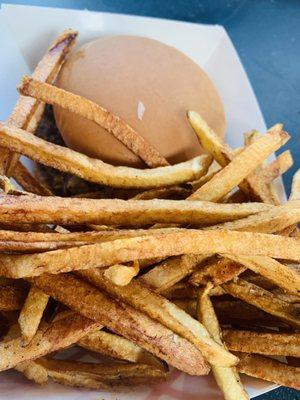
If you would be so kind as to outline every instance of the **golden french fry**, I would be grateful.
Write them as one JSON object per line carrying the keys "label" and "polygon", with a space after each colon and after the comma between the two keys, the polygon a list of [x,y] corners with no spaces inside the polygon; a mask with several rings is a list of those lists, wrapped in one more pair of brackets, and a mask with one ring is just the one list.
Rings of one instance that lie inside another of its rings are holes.
{"label": "golden french fry", "polygon": [[150,365],[154,365],[159,368],[163,368],[163,362],[153,355],[134,343],[118,335],[100,330],[98,331],[92,332],[80,339],[77,344],[82,347],[87,349],[110,357],[129,362],[146,364]]}
{"label": "golden french fry", "polygon": [[2,212],[0,216],[0,223],[35,223],[80,224],[94,224],[136,226],[149,225],[156,222],[163,223],[194,224],[194,225],[224,222],[268,210],[273,206],[257,203],[233,204],[217,204],[210,202],[178,200],[139,200],[97,199],[69,198],[37,196],[18,196],[0,195],[0,205]]}
{"label": "golden french fry", "polygon": [[192,375],[200,375],[207,374],[209,369],[201,354],[196,347],[186,340],[162,325],[128,305],[119,302],[93,286],[81,280],[70,274],[61,274],[59,275],[44,275],[37,278],[33,279],[33,283],[47,294],[88,318],[103,324],[109,329],[121,335],[130,340],[177,368]]}
{"label": "golden french fry", "polygon": [[172,187],[157,189],[151,189],[140,193],[131,198],[133,199],[131,200],[141,200],[162,199],[170,199],[174,198],[179,199],[184,199],[190,195],[191,193],[191,189],[177,186]]}
{"label": "golden french fry", "polygon": [[25,361],[15,366],[15,370],[16,370],[22,373],[27,379],[31,380],[40,385],[44,385],[48,383],[48,373],[46,368],[39,364],[35,361]]}
{"label": "golden french fry", "polygon": [[[69,29],[61,33],[50,46],[48,50],[36,67],[32,76],[40,81],[51,82],[55,79],[58,72],[67,55],[74,45],[77,35],[76,31]],[[27,97],[22,96],[21,95],[8,119],[7,124],[24,129],[32,133],[36,130],[44,110],[44,104],[37,100]],[[0,170],[1,174],[10,176],[19,157],[19,155],[13,154],[9,149],[5,150],[0,151]]]}
{"label": "golden french fry", "polygon": [[230,163],[214,176],[211,180],[206,183],[190,196],[190,200],[219,201],[227,194],[236,186],[240,184],[243,180],[253,172],[258,165],[271,154],[285,144],[289,137],[285,132],[276,130],[274,129],[250,145],[237,155],[234,158]]}
{"label": "golden french fry", "polygon": [[264,180],[266,184],[270,184],[274,180],[285,173],[293,164],[293,159],[290,151],[288,150],[282,153],[273,161],[268,165],[263,168],[261,172],[263,175],[263,180]]}
{"label": "golden french fry", "polygon": [[138,261],[134,261],[132,266],[122,265],[116,264],[106,269],[104,273],[105,277],[115,284],[119,286],[124,286],[128,285],[131,281],[139,272],[139,268]]}
{"label": "golden french fry", "polygon": [[22,335],[26,344],[28,344],[37,332],[40,323],[45,309],[48,303],[49,296],[40,290],[33,286],[31,287],[24,304],[21,310],[18,321],[20,326]]}
{"label": "golden french fry", "polygon": [[[235,367],[223,367],[216,365],[212,360],[212,371],[217,383],[221,390],[226,400],[246,400],[250,398],[241,384],[241,380]],[[202,322],[214,340],[221,346],[226,349],[222,341],[222,335],[218,320],[209,296],[209,292],[213,285],[208,284],[205,289],[199,292],[197,307],[198,320]]]}
{"label": "golden french fry", "polygon": [[51,196],[53,195],[50,189],[48,188],[40,182],[32,175],[30,173],[23,164],[19,161],[13,166],[12,176],[19,185],[27,192],[28,192],[43,196]]}
{"label": "golden french fry", "polygon": [[300,311],[297,307],[282,300],[272,293],[253,284],[239,278],[237,278],[235,282],[228,282],[222,285],[222,287],[227,293],[244,301],[282,320],[288,324],[298,329],[300,326]]}
{"label": "golden french fry", "polygon": [[292,200],[300,200],[300,168],[295,174],[293,178],[291,192],[289,199]]}
{"label": "golden french fry", "polygon": [[23,95],[33,97],[39,100],[52,105],[56,105],[81,116],[89,120],[94,122],[105,129],[112,134],[130,150],[144,161],[151,168],[169,165],[166,159],[149,143],[123,120],[99,105],[85,98],[44,82],[40,82],[27,76],[24,76],[21,83],[18,87],[19,92]]}
{"label": "golden french fry", "polygon": [[0,311],[13,311],[18,310],[21,308],[24,301],[26,297],[26,292],[23,287],[16,286],[9,284],[2,286],[2,282],[1,284],[0,289]]}
{"label": "golden french fry", "polygon": [[67,173],[71,173],[86,180],[96,183],[115,187],[126,188],[156,188],[175,185],[196,179],[205,174],[211,162],[211,157],[207,155],[199,156],[191,160],[176,165],[143,170],[126,167],[115,167],[105,163],[100,160],[91,158],[65,147],[59,146],[48,142],[34,136],[24,130],[12,127],[4,123],[0,123],[0,145],[11,150],[27,156],[33,160]]}
{"label": "golden french fry", "polygon": [[240,274],[246,269],[244,266],[237,262],[232,261],[227,258],[223,258],[219,259],[214,259],[203,265],[193,273],[188,281],[194,285],[205,285],[211,282],[215,285],[219,285],[228,281],[234,278]]}
{"label": "golden french fry", "polygon": [[134,261],[142,258],[159,257],[165,257],[182,254],[206,254],[208,250],[213,253],[227,253],[239,255],[246,255],[251,254],[298,261],[300,257],[300,238],[292,238],[258,233],[226,231],[221,230],[207,231],[188,230],[184,229],[158,234],[120,239],[112,241],[65,249],[51,251],[37,254],[19,255],[0,255],[0,274],[7,277],[16,278],[36,276],[46,273],[55,274],[75,270],[102,267]]}
{"label": "golden french fry", "polygon": [[193,319],[187,314],[168,300],[158,294],[153,292],[146,286],[136,280],[131,281],[128,285],[120,287],[105,278],[104,273],[98,269],[91,269],[83,272],[78,272],[79,276],[87,280],[92,284],[104,290],[114,297],[129,304],[138,310],[146,313],[150,317],[164,325],[174,332],[188,340],[196,346],[201,352],[207,361],[214,360],[215,365],[227,366],[234,365],[237,359],[213,341],[205,328],[197,321]]}
{"label": "golden french fry", "polygon": [[239,353],[240,362],[237,367],[240,372],[250,376],[258,378],[278,384],[300,390],[300,368],[291,366],[288,365],[273,359],[268,358],[263,356],[251,354],[245,354]]}
{"label": "golden french fry", "polygon": [[300,357],[300,333],[282,333],[278,332],[270,333],[227,329],[223,331],[223,338],[228,348],[233,351],[238,351],[246,353],[254,353],[266,355]]}

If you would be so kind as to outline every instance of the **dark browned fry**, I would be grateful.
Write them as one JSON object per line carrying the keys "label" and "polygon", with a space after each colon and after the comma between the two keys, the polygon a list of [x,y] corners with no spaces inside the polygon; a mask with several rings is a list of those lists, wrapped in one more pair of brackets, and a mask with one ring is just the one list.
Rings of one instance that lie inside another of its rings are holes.
{"label": "dark browned fry", "polygon": [[23,288],[19,286],[7,285],[3,286],[0,286],[0,311],[12,311],[21,309],[21,308],[26,297],[26,290]]}

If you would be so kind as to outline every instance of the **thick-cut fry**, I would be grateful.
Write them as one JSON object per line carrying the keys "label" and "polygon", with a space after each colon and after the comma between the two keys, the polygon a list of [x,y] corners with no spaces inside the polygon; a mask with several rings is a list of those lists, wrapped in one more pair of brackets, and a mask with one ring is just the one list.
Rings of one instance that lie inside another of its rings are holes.
{"label": "thick-cut fry", "polygon": [[207,257],[207,255],[201,255],[193,254],[191,255],[175,256],[163,261],[152,269],[146,273],[142,275],[139,279],[149,287],[156,292],[160,293],[164,291],[172,286],[184,278],[196,269]]}
{"label": "thick-cut fry", "polygon": [[300,390],[300,367],[293,367],[273,359],[268,358],[263,356],[250,354],[243,354],[239,354],[240,362],[237,367],[240,372],[250,376],[258,378],[288,387]]}
{"label": "thick-cut fry", "polygon": [[27,379],[31,380],[40,385],[42,385],[47,384],[48,380],[48,374],[46,368],[45,368],[40,364],[39,364],[35,361],[25,361],[25,362],[18,364],[15,368],[15,369],[23,374]]}
{"label": "thick-cut fry", "polygon": [[139,345],[175,367],[192,375],[202,375],[208,373],[208,368],[200,352],[191,343],[175,334],[167,328],[151,319],[144,314],[123,303],[118,302],[89,284],[69,274],[62,274],[50,276],[44,275],[40,277],[33,279],[33,283],[47,294],[71,308],[79,312],[86,317],[103,324],[112,331],[123,336]]}
{"label": "thick-cut fry", "polygon": [[240,274],[246,269],[244,266],[237,262],[232,261],[227,258],[223,258],[219,259],[214,259],[209,262],[198,269],[192,275],[188,281],[194,285],[205,285],[211,281],[214,285],[219,285],[228,281],[229,281]]}
{"label": "thick-cut fry", "polygon": [[300,333],[281,333],[277,332],[271,333],[247,331],[239,330],[227,329],[223,331],[223,337],[226,344],[229,349],[234,351],[238,351],[246,353],[254,353],[266,355],[288,356],[295,357],[300,357]]}
{"label": "thick-cut fry", "polygon": [[15,278],[37,276],[46,273],[55,274],[75,270],[102,267],[134,261],[142,258],[159,257],[165,257],[182,254],[206,254],[208,250],[213,253],[226,253],[240,255],[253,254],[298,261],[300,257],[300,238],[289,238],[276,235],[270,235],[257,233],[226,231],[219,230],[209,231],[185,230],[176,230],[159,234],[122,239],[78,247],[28,255],[0,255],[0,275]]}
{"label": "thick-cut fry", "polygon": [[[212,371],[218,385],[222,391],[226,400],[248,400],[249,398],[241,383],[238,373],[235,367],[221,367],[212,362]],[[213,306],[209,297],[209,292],[212,286],[209,284],[205,289],[199,292],[197,307],[198,320],[202,322],[214,340],[221,346],[226,349],[222,341],[222,335],[221,331]]]}
{"label": "thick-cut fry", "polygon": [[191,200],[219,201],[236,186],[240,184],[262,161],[279,148],[289,139],[289,135],[282,131],[272,130],[265,135],[246,148],[240,153],[225,167],[210,180],[190,196]]}
{"label": "thick-cut fry", "polygon": [[91,269],[83,272],[77,272],[80,276],[87,280],[92,284],[106,291],[115,298],[123,301],[139,310],[139,311],[144,312],[154,319],[166,326],[174,332],[188,340],[195,345],[209,362],[213,360],[216,365],[227,366],[234,365],[236,361],[235,357],[223,349],[213,341],[205,328],[197,321],[193,319],[187,314],[163,297],[151,291],[144,285],[136,280],[131,281],[127,286],[118,286],[106,279],[103,272],[97,269]]}
{"label": "thick-cut fry", "polygon": [[150,365],[154,365],[159,368],[163,368],[163,362],[153,355],[134,343],[118,335],[111,333],[103,331],[95,331],[83,337],[77,344],[82,347],[95,352],[114,358],[125,361],[136,363],[141,363]]}
{"label": "thick-cut fry", "polygon": [[0,342],[0,371],[12,368],[14,368],[17,364],[35,359],[47,354],[69,346],[74,343],[87,334],[97,328],[101,328],[100,324],[75,313],[70,313],[63,318],[58,318],[49,324],[43,322],[39,328],[35,336],[27,346],[24,346],[23,337],[21,336]]}
{"label": "thick-cut fry", "polygon": [[99,105],[85,98],[49,84],[35,80],[25,75],[18,89],[22,95],[30,96],[49,104],[56,105],[81,116],[89,120],[94,122],[105,129],[112,134],[129,149],[146,163],[150,168],[165,166],[169,164],[165,158],[149,143],[123,120]]}
{"label": "thick-cut fry", "polygon": [[237,278],[236,282],[229,282],[222,285],[223,289],[229,294],[257,307],[276,317],[281,319],[288,324],[296,328],[300,329],[300,310],[293,305],[283,301],[270,292],[244,280]]}
{"label": "thick-cut fry", "polygon": [[210,202],[177,200],[143,200],[95,199],[70,198],[29,196],[18,196],[0,195],[0,205],[2,212],[0,216],[0,223],[41,223],[74,224],[95,224],[135,226],[148,225],[156,223],[202,224],[210,224],[227,221],[248,216],[254,213],[270,210],[270,206],[258,203],[232,204],[215,204]]}
{"label": "thick-cut fry", "polygon": [[228,222],[221,224],[209,227],[209,229],[226,229],[240,231],[245,231],[267,233],[272,233],[281,231],[286,228],[292,225],[297,224],[300,220],[300,200],[296,200],[294,201],[290,201],[283,206],[279,206],[263,212],[240,219],[236,221]]}
{"label": "thick-cut fry", "polygon": [[45,309],[48,303],[49,296],[40,290],[33,286],[32,285],[28,294],[25,302],[20,313],[18,321],[20,326],[22,335],[26,344],[28,344],[37,332],[40,323]]}
{"label": "thick-cut fry", "polygon": [[11,285],[7,285],[3,286],[0,286],[0,311],[13,311],[21,309],[23,303],[26,297],[26,292],[22,287]]}
{"label": "thick-cut fry", "polygon": [[19,160],[13,167],[12,176],[21,187],[27,192],[28,192],[43,196],[51,196],[52,194],[51,190],[49,189],[35,178],[26,168]]}
{"label": "thick-cut fry", "polygon": [[[70,50],[74,46],[77,35],[76,31],[70,29],[63,32],[56,38],[44,56],[38,64],[33,73],[33,78],[42,81],[50,83],[54,80],[61,66]],[[44,110],[44,104],[38,100],[22,96],[20,96],[7,122],[10,125],[27,130],[32,133],[35,131]],[[10,149],[4,150],[2,149],[0,153],[0,169],[1,173],[10,176],[17,161],[19,156],[11,153]]]}
{"label": "thick-cut fry", "polygon": [[84,179],[96,183],[115,187],[126,188],[156,188],[175,185],[196,179],[205,174],[211,162],[211,157],[207,155],[199,156],[191,160],[176,165],[144,170],[127,167],[115,167],[105,163],[100,160],[91,158],[65,147],[59,146],[36,137],[25,131],[17,128],[11,127],[4,123],[0,123],[0,145],[7,148],[24,155],[36,161],[64,172],[71,173]]}
{"label": "thick-cut fry", "polygon": [[35,362],[46,369],[48,376],[52,378],[55,382],[77,387],[82,387],[90,389],[104,389],[109,391],[113,390],[117,387],[131,386],[141,384],[158,382],[160,380],[166,380],[169,370],[143,364],[122,364],[118,363],[104,364],[88,363],[49,359],[43,358]]}
{"label": "thick-cut fry", "polygon": [[289,199],[292,200],[300,200],[300,168],[295,174],[293,178],[291,192]]}
{"label": "thick-cut fry", "polygon": [[115,284],[119,286],[124,286],[128,285],[131,281],[139,272],[139,266],[138,261],[133,261],[133,265],[129,266],[125,265],[120,265],[116,264],[106,269],[104,273],[105,277]]}
{"label": "thick-cut fry", "polygon": [[300,294],[300,274],[292,268],[278,261],[268,257],[253,256],[249,257],[245,256],[225,255],[230,259],[245,266],[246,267],[268,279],[270,281],[289,292],[296,293]]}

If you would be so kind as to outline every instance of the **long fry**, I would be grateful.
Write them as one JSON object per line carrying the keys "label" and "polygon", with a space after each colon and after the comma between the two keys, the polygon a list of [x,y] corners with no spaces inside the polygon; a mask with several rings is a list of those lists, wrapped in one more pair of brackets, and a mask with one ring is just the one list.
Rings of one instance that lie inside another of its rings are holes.
{"label": "long fry", "polygon": [[217,204],[199,201],[191,202],[183,200],[138,200],[100,199],[89,199],[29,196],[12,196],[0,195],[0,205],[2,212],[0,216],[0,223],[46,223],[69,224],[85,224],[90,223],[94,224],[135,226],[144,225],[149,225],[156,222],[161,223],[204,224],[228,221],[246,216],[269,209],[269,206],[257,203],[247,203],[238,205],[224,204]]}
{"label": "long fry", "polygon": [[291,366],[288,365],[273,359],[268,358],[263,356],[250,354],[243,354],[239,354],[240,358],[240,362],[237,367],[240,373],[244,373],[250,376],[258,378],[278,384],[300,390],[300,368]]}
{"label": "long fry", "polygon": [[40,385],[44,385],[47,384],[48,380],[48,374],[46,368],[39,364],[35,361],[26,361],[16,365],[15,370],[16,370],[22,373],[27,379],[31,380]]}
{"label": "long fry", "polygon": [[[3,276],[15,278],[37,276],[46,273],[55,274],[75,270],[101,267],[133,261],[141,258],[160,257],[165,257],[182,254],[206,254],[208,250],[213,253],[227,253],[241,255],[255,254],[298,261],[300,256],[300,238],[288,238],[280,236],[246,232],[181,230],[174,232],[123,239],[66,249],[52,251],[38,254],[22,255],[0,255],[0,272]],[[249,249],[250,240],[251,244]]]}
{"label": "long fry", "polygon": [[269,132],[246,148],[239,154],[225,167],[210,180],[190,196],[191,200],[196,200],[219,201],[236,186],[240,184],[261,162],[271,154],[282,146],[289,138],[288,134],[282,131],[279,131],[275,130]]}
{"label": "long fry", "polygon": [[277,332],[271,333],[236,330],[228,329],[223,331],[223,337],[229,350],[240,351],[246,353],[254,353],[266,355],[288,356],[295,357],[300,357],[300,333],[281,333]]}
{"label": "long fry", "polygon": [[50,296],[85,316],[104,325],[114,332],[121,335],[137,344],[177,368],[192,375],[202,375],[208,373],[208,368],[200,352],[191,343],[177,335],[162,325],[149,318],[144,314],[123,303],[118,302],[89,284],[69,274],[61,274],[50,276],[44,275],[33,280],[34,284]]}
{"label": "long fry", "polygon": [[144,285],[136,280],[131,281],[128,285],[120,287],[116,285],[106,278],[105,279],[104,273],[97,269],[92,269],[82,272],[78,272],[79,276],[87,280],[92,284],[106,291],[111,295],[129,304],[142,312],[144,312],[154,319],[158,321],[179,335],[185,338],[195,345],[209,362],[213,360],[216,365],[227,366],[234,365],[236,361],[235,357],[223,349],[213,341],[205,328],[197,321],[193,319],[172,303],[163,297],[151,291]]}
{"label": "long fry", "polygon": [[33,338],[37,331],[43,315],[44,311],[50,297],[32,285],[28,294],[25,302],[20,313],[18,320],[25,343],[28,344],[32,338]]}
{"label": "long fry", "polygon": [[278,318],[279,318],[288,324],[295,327],[299,329],[300,325],[300,310],[293,305],[286,302],[280,299],[270,292],[244,280],[237,278],[236,282],[229,282],[222,285],[223,289],[229,294],[257,307]]}
{"label": "long fry", "polygon": [[149,143],[123,120],[117,116],[111,113],[99,105],[87,99],[52,85],[24,76],[21,84],[18,88],[19,92],[24,95],[33,97],[39,100],[52,105],[56,105],[94,122],[104,128],[111,133],[129,149],[138,156],[150,167],[157,167],[169,165],[167,160]]}
{"label": "long fry", "polygon": [[211,162],[211,157],[207,155],[203,155],[182,163],[176,165],[144,170],[125,167],[115,167],[105,163],[100,160],[91,158],[65,147],[59,146],[48,142],[34,136],[24,130],[12,127],[4,123],[0,123],[0,145],[7,148],[24,155],[36,161],[64,172],[71,173],[84,179],[96,183],[115,187],[126,188],[156,188],[175,185],[195,179],[205,174]]}
{"label": "long fry", "polygon": [[[56,38],[44,56],[38,64],[33,73],[33,78],[46,82],[52,82],[55,78],[62,64],[70,50],[74,46],[77,35],[77,32],[73,30],[66,30]],[[20,96],[7,122],[10,125],[27,130],[32,133],[35,131],[44,110],[44,105],[38,100],[22,96]],[[18,155],[14,155],[9,149],[0,151],[0,170],[2,174],[10,176],[19,157]]]}
{"label": "long fry", "polygon": [[[222,367],[215,364],[212,359],[212,371],[218,385],[222,391],[226,400],[248,400],[249,398],[241,383],[238,373],[235,367]],[[209,297],[209,292],[212,286],[207,286],[204,290],[199,292],[197,307],[198,320],[201,321],[215,341],[221,346],[226,349],[222,341],[222,335],[221,331],[213,306]]]}
{"label": "long fry", "polygon": [[39,195],[44,196],[51,196],[52,194],[51,190],[49,189],[35,178],[33,175],[31,175],[24,165],[19,161],[13,166],[12,176],[16,181],[25,191]]}
{"label": "long fry", "polygon": [[264,174],[263,175],[263,179],[266,184],[270,184],[274,180],[285,173],[293,164],[293,159],[291,154],[289,150],[282,152],[274,161],[273,161],[268,165],[264,167],[260,173]]}

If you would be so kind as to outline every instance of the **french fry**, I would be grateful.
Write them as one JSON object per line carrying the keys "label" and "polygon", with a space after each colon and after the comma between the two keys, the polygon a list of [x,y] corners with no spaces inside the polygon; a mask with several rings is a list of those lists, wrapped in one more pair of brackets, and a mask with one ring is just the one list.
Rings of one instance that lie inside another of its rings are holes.
{"label": "french fry", "polygon": [[237,367],[240,372],[250,376],[258,378],[288,387],[300,390],[300,368],[291,366],[288,365],[273,359],[268,358],[263,356],[251,354],[239,354],[240,361]]}
{"label": "french fry", "polygon": [[215,204],[210,202],[178,200],[142,200],[96,199],[70,198],[35,196],[16,196],[0,195],[0,206],[3,211],[0,216],[0,223],[55,223],[63,225],[72,224],[94,224],[136,226],[149,225],[157,222],[170,224],[192,224],[196,225],[222,222],[244,217],[270,209],[270,206],[258,203],[232,204]]}
{"label": "french fry", "polygon": [[[216,365],[212,360],[212,371],[219,387],[224,395],[225,400],[247,400],[249,397],[242,385],[237,371],[235,367],[223,367]],[[198,320],[202,322],[214,340],[221,346],[226,349],[222,341],[222,333],[213,306],[209,297],[209,292],[212,286],[208,284],[205,289],[199,292],[197,307]]]}
{"label": "french fry", "polygon": [[241,183],[247,176],[249,176],[262,161],[275,151],[279,149],[289,138],[288,134],[274,129],[247,147],[240,153],[227,165],[210,180],[190,196],[191,200],[219,201],[235,187]]}
{"label": "french fry", "polygon": [[211,157],[207,155],[199,156],[191,160],[176,165],[143,170],[126,167],[115,167],[105,163],[100,160],[91,158],[65,147],[50,143],[34,136],[24,130],[12,127],[4,123],[0,123],[0,145],[11,150],[27,156],[33,160],[57,169],[61,171],[73,174],[88,181],[113,187],[128,188],[158,188],[166,186],[172,186],[196,179],[205,174],[211,162]]}
{"label": "french fry", "polygon": [[177,199],[184,199],[190,195],[191,193],[191,189],[178,186],[173,186],[175,187],[156,189],[151,189],[140,193],[131,198],[137,200],[141,200],[162,199],[173,199],[174,197]]}
{"label": "french fry", "polygon": [[47,354],[69,346],[75,343],[81,338],[93,330],[100,329],[102,325],[75,313],[70,313],[61,318],[58,318],[49,324],[44,322],[42,322],[35,336],[27,346],[24,346],[22,335],[0,342],[0,371],[12,368],[25,361],[29,361],[43,356]]}
{"label": "french fry", "polygon": [[15,366],[15,370],[16,370],[22,373],[27,379],[31,380],[40,385],[44,385],[48,383],[48,373],[46,369],[40,364],[39,364],[35,361],[25,361]]}
{"label": "french fry", "polygon": [[151,319],[144,314],[123,303],[118,302],[93,286],[69,274],[62,274],[50,276],[44,275],[40,277],[33,279],[33,283],[47,294],[88,318],[103,324],[109,329],[116,333],[121,335],[128,339],[177,368],[192,375],[200,375],[207,374],[209,369],[203,358],[201,353],[191,343],[175,334],[167,328]]}
{"label": "french fry", "polygon": [[292,200],[300,200],[300,168],[295,174],[293,178],[291,192],[289,199]]}
{"label": "french fry", "polygon": [[77,344],[82,347],[95,352],[120,360],[151,365],[154,365],[159,368],[164,368],[163,362],[131,341],[128,340],[118,335],[100,330],[98,331],[92,332],[80,339]]}
{"label": "french fry", "polygon": [[237,220],[239,221],[225,222],[225,223],[209,227],[209,229],[226,229],[238,231],[247,231],[252,232],[271,233],[278,232],[292,225],[297,224],[300,220],[300,203],[299,199],[294,201],[290,201],[284,205],[276,207],[272,209],[247,217]]}
{"label": "french fry", "polygon": [[241,255],[253,254],[298,261],[300,256],[300,238],[290,238],[274,235],[246,232],[240,232],[216,230],[212,231],[182,230],[167,232],[159,234],[128,238],[76,247],[35,254],[21,255],[0,255],[0,275],[13,278],[36,276],[46,273],[55,274],[75,270],[102,267],[134,261],[142,258],[157,257],[165,257],[182,254],[206,254],[208,249],[213,253],[227,253]]}
{"label": "french fry", "polygon": [[289,150],[282,152],[274,161],[273,161],[268,165],[263,168],[262,171],[260,171],[263,175],[263,180],[264,180],[266,184],[270,184],[277,178],[285,173],[293,164],[293,159],[291,154]]}
{"label": "french fry", "polygon": [[245,266],[246,267],[268,279],[271,282],[289,292],[300,294],[300,274],[292,268],[278,261],[268,257],[250,256],[252,257],[243,256],[225,255],[230,259]]}
{"label": "french fry", "polygon": [[42,184],[32,175],[30,173],[23,164],[19,161],[13,166],[12,176],[21,187],[27,192],[28,192],[43,196],[51,196],[52,194],[51,190],[46,187],[46,186]]}
{"label": "french fry", "polygon": [[246,267],[237,262],[232,261],[227,258],[223,258],[219,259],[214,259],[209,262],[198,269],[193,273],[189,279],[190,283],[197,286],[200,285],[205,285],[210,282],[215,285],[219,285],[228,281],[229,281],[245,271]]}
{"label": "french fry", "polygon": [[139,266],[138,261],[133,261],[133,265],[129,266],[125,265],[120,265],[116,264],[106,269],[104,273],[105,277],[115,284],[119,286],[124,286],[128,285],[131,281],[139,272]]}
{"label": "french fry", "polygon": [[40,82],[27,76],[24,76],[21,83],[18,88],[19,92],[23,95],[33,97],[39,100],[52,105],[56,105],[81,116],[89,120],[94,122],[105,129],[112,134],[151,168],[169,165],[166,159],[149,143],[123,120],[99,105],[85,98],[44,82]]}
{"label": "french fry", "polygon": [[26,290],[24,290],[24,288],[17,286],[8,284],[4,286],[0,286],[0,311],[13,311],[21,309],[23,303],[26,297]]}
{"label": "french fry", "polygon": [[48,303],[49,296],[40,290],[33,286],[31,287],[24,304],[21,310],[18,321],[20,326],[22,335],[26,344],[30,342],[36,333],[37,331],[43,315],[43,313]]}
{"label": "french fry", "polygon": [[197,297],[198,292],[198,288],[195,287],[191,285],[187,282],[178,282],[169,288],[165,290],[160,292],[160,294],[170,300],[183,299],[193,299]]}
{"label": "french fry", "polygon": [[169,370],[138,363],[134,364],[116,364],[118,363],[104,364],[88,363],[50,359],[43,358],[36,361],[39,365],[46,369],[48,376],[52,378],[55,382],[77,387],[82,387],[90,389],[104,389],[110,391],[120,387],[156,382],[160,380],[166,380]]}
{"label": "french fry", "polygon": [[227,329],[223,331],[223,338],[228,348],[233,351],[237,351],[245,353],[255,353],[265,355],[272,355],[283,356],[300,357],[300,333],[281,333],[277,332],[271,333],[258,332]]}
{"label": "french fry", "polygon": [[[74,45],[77,36],[77,32],[71,29],[63,32],[56,38],[33,72],[33,78],[40,80],[40,81],[51,82],[55,79],[58,72],[67,55]],[[32,133],[35,131],[44,110],[44,105],[38,100],[22,96],[20,96],[7,122],[10,125],[27,130]],[[12,154],[8,148],[7,150],[0,151],[0,170],[1,174],[10,176],[19,157],[20,156]]]}
{"label": "french fry", "polygon": [[117,286],[104,277],[104,273],[97,269],[91,269],[86,271],[77,273],[83,278],[87,280],[92,284],[104,290],[114,297],[129,304],[138,310],[144,312],[152,318],[158,321],[174,332],[188,340],[196,346],[201,352],[207,361],[214,360],[215,365],[227,366],[234,365],[237,360],[229,353],[223,349],[213,341],[205,328],[197,321],[193,319],[179,308],[163,297],[151,291],[144,285],[136,280],[131,281],[127,286]]}
{"label": "french fry", "polygon": [[222,287],[227,293],[261,309],[274,316],[282,320],[288,324],[298,329],[299,329],[300,325],[300,310],[293,305],[285,302],[281,300],[275,295],[270,292],[244,280],[237,278],[235,282],[228,282],[222,285]]}
{"label": "french fry", "polygon": [[169,258],[163,261],[146,273],[141,276],[139,280],[156,292],[160,293],[168,289],[191,273],[193,271],[207,258],[207,255],[189,255],[177,256]]}

